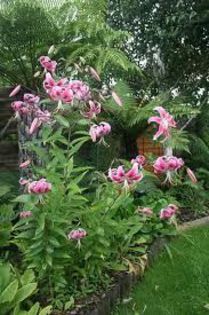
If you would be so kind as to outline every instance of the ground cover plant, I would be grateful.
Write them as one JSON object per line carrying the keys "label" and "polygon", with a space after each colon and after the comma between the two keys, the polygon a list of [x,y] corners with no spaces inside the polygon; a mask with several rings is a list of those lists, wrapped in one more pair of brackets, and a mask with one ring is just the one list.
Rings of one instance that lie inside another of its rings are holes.
{"label": "ground cover plant", "polygon": [[208,227],[201,227],[185,232],[169,244],[167,250],[164,251],[145,275],[145,277],[135,290],[131,298],[126,300],[127,304],[122,306],[113,314],[117,315],[130,315],[147,314],[151,315],[158,314],[168,314],[172,315],[181,314],[188,314],[202,315],[208,313],[208,266],[208,247],[209,231]]}

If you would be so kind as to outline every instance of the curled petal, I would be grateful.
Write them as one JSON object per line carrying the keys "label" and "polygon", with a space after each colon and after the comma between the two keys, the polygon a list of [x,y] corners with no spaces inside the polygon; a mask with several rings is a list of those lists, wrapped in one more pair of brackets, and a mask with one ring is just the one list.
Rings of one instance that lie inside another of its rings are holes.
{"label": "curled petal", "polygon": [[159,113],[161,118],[165,118],[167,114],[167,112],[162,106],[158,106],[153,109]]}
{"label": "curled petal", "polygon": [[148,123],[150,123],[154,122],[158,124],[162,123],[161,122],[161,118],[157,116],[153,116],[149,118]]}

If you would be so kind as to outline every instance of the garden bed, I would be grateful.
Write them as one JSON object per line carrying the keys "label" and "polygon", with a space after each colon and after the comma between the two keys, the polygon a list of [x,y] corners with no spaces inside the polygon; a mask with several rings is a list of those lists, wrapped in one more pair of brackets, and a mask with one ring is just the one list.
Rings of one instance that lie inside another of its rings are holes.
{"label": "garden bed", "polygon": [[114,275],[113,280],[113,284],[105,291],[97,295],[93,295],[85,300],[81,301],[77,305],[75,309],[71,311],[66,311],[66,313],[60,313],[54,312],[53,315],[59,315],[63,314],[68,315],[106,315],[111,314],[111,312],[118,300],[122,300],[124,297],[128,296],[136,282],[143,278],[144,273],[144,269],[148,267],[154,260],[164,247],[169,240],[169,238],[159,238],[154,241],[149,250],[145,262],[145,266],[139,265],[134,264],[134,272],[121,272]]}
{"label": "garden bed", "polygon": [[[135,265],[135,272],[127,273],[129,272],[122,272],[115,275],[113,279],[113,284],[106,291],[82,301],[77,306],[74,310],[66,312],[66,315],[106,315],[110,314],[114,306],[118,300],[121,300],[128,296],[133,288],[139,280],[143,278],[144,272],[144,268],[140,265]],[[148,252],[147,257],[145,268],[146,268],[152,264],[156,258],[161,252],[165,246],[172,238],[160,238],[156,239],[150,247]],[[188,221],[180,226],[179,227],[179,231],[201,226],[209,225],[209,217],[205,213],[205,218]],[[53,313],[55,315],[57,315],[61,313]]]}

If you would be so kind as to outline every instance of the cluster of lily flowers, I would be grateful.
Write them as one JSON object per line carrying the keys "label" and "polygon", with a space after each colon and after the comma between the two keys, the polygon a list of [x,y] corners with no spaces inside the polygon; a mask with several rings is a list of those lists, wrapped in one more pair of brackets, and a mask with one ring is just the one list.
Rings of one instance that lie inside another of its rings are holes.
{"label": "cluster of lily flowers", "polygon": [[[159,215],[160,219],[162,220],[166,220],[173,219],[175,216],[178,210],[178,208],[177,206],[173,204],[169,204],[168,206],[160,210]],[[137,212],[143,215],[144,216],[148,217],[152,217],[154,213],[152,209],[148,207],[143,207],[145,208],[139,208],[138,207]]]}
{"label": "cluster of lily flowers", "polygon": [[[80,111],[81,115],[85,118],[90,120],[90,127],[89,134],[93,142],[104,142],[104,137],[111,132],[111,127],[109,123],[103,121],[98,124],[93,122],[102,111],[102,105],[96,100],[94,100],[89,87],[85,82],[78,80],[69,80],[66,78],[56,79],[56,74],[57,62],[51,59],[47,56],[42,56],[39,60],[44,70],[45,77],[43,83],[44,90],[51,100],[58,103],[56,111],[64,109],[62,104],[69,104],[73,106],[83,104],[85,109]],[[15,112],[18,119],[23,119],[26,124],[30,123],[28,127],[28,133],[32,135],[44,124],[52,124],[52,113],[46,110],[41,109],[39,96],[31,94],[25,94],[22,101],[16,101],[11,104],[12,108]],[[130,161],[132,165],[128,170],[122,165],[116,168],[109,168],[108,177],[114,183],[122,186],[123,188],[128,189],[133,185],[139,182],[143,179],[143,170],[146,160],[144,156],[140,155]],[[168,141],[172,134],[172,128],[176,128],[177,125],[174,119],[161,105],[153,109],[158,112],[159,116],[154,116],[149,119],[147,123],[154,123],[158,125],[158,130],[152,139],[155,140],[162,138],[161,142]],[[158,158],[153,165],[155,174],[166,174],[166,180],[171,182],[171,174],[175,173],[185,165],[183,160],[172,155],[166,155]],[[41,196],[48,193],[52,190],[52,184],[44,178],[34,181],[21,178],[20,182],[29,194],[35,194]],[[161,209],[159,215],[160,219],[165,220],[169,220],[175,217],[178,207],[170,203],[166,208]],[[77,241],[80,248],[81,240],[87,236],[86,230],[79,228],[73,230],[67,235],[68,239]],[[152,216],[154,211],[150,208],[141,208],[137,210],[145,216]],[[90,75],[97,81],[101,81],[99,74],[92,67],[88,67]],[[21,211],[20,218],[25,219],[29,218],[33,215],[32,211]],[[116,93],[112,90],[112,97],[119,106],[122,106],[122,101]],[[32,160],[27,160],[20,163],[20,168],[26,168],[30,166]],[[193,172],[187,167],[187,174],[195,184],[196,178]],[[11,92],[10,96],[15,96],[20,90],[22,86],[18,86]],[[80,71],[79,65],[75,67]],[[100,93],[100,98],[105,99]]]}
{"label": "cluster of lily flowers", "polygon": [[[80,80],[69,80],[66,78],[62,78],[58,80],[55,79],[55,73],[57,65],[56,61],[52,60],[47,56],[42,56],[39,60],[41,65],[44,69],[45,77],[43,83],[43,88],[51,100],[58,103],[56,112],[63,109],[63,104],[78,105],[78,109],[80,104],[84,105],[85,110],[81,110],[80,112],[83,117],[90,120],[96,119],[102,110],[101,104],[96,100],[94,100],[89,87],[86,83]],[[22,119],[31,113],[32,121],[28,127],[29,134],[33,134],[40,128],[43,123],[52,123],[52,114],[46,110],[41,110],[39,105],[40,99],[39,97],[32,94],[25,94],[22,101],[16,101],[11,104],[12,108],[16,113],[16,117]],[[105,122],[101,122],[98,124],[91,122],[89,134],[93,142],[99,141],[104,143],[104,137],[111,132],[111,127],[109,123]],[[90,75],[98,81],[101,81],[98,73],[92,67],[88,67]],[[116,92],[112,91],[112,96],[116,103],[121,107],[122,102]],[[20,91],[21,87],[19,84],[11,93],[10,96],[15,96]],[[104,100],[104,98],[100,92],[99,97]]]}
{"label": "cluster of lily flowers", "polygon": [[16,101],[11,104],[12,109],[15,111],[16,115],[15,115],[17,119],[24,119],[25,117],[25,122],[27,125],[27,130],[30,135],[34,134],[39,128],[43,123],[50,123],[51,121],[51,114],[50,112],[46,110],[42,110],[39,106],[40,99],[39,97],[28,93],[23,95],[23,101]]}

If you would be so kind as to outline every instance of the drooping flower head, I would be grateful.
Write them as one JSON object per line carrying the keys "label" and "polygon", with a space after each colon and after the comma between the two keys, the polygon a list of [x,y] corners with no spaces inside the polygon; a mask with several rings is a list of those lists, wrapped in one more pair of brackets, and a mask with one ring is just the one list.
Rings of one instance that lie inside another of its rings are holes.
{"label": "drooping flower head", "polygon": [[41,56],[39,59],[41,66],[46,70],[53,73],[56,71],[57,63],[56,61],[52,60],[47,56]]}
{"label": "drooping flower head", "polygon": [[184,161],[180,158],[178,158],[174,156],[162,156],[158,158],[157,159],[153,165],[155,173],[159,174],[166,173],[169,171],[171,172],[175,172],[181,168],[184,164]]}
{"label": "drooping flower head", "polygon": [[96,118],[96,114],[97,115],[101,113],[101,104],[99,102],[93,101],[90,100],[88,103],[89,107],[85,112],[81,112],[81,113],[85,118],[92,119]]}
{"label": "drooping flower head", "polygon": [[142,180],[143,178],[143,174],[139,169],[138,163],[134,163],[131,169],[126,172],[123,166],[119,166],[118,168],[111,169],[111,168],[109,169],[108,176],[111,180],[112,181],[118,184],[123,184],[125,188],[129,187],[129,186]]}
{"label": "drooping flower head", "polygon": [[78,241],[87,236],[87,234],[86,230],[85,230],[81,228],[77,228],[79,229],[75,229],[71,231],[68,235],[68,239],[72,240],[76,240]]}
{"label": "drooping flower head", "polygon": [[43,194],[47,193],[51,191],[52,187],[51,183],[47,182],[46,179],[43,178],[41,179],[40,180],[31,182],[28,186],[28,193],[33,194]]}
{"label": "drooping flower head", "polygon": [[23,219],[28,218],[32,216],[32,212],[30,211],[21,211],[19,215],[21,219]]}
{"label": "drooping flower head", "polygon": [[145,156],[141,155],[138,155],[136,158],[131,160],[131,162],[132,164],[137,163],[138,163],[139,166],[142,167],[145,165],[146,161],[146,160]]}
{"label": "drooping flower head", "polygon": [[178,209],[178,207],[177,206],[173,204],[169,204],[166,208],[161,209],[160,214],[160,219],[167,220],[173,217],[176,213]]}
{"label": "drooping flower head", "polygon": [[35,118],[33,120],[29,129],[29,134],[34,134],[39,128],[43,123],[45,123],[47,124],[51,122],[51,114],[50,112],[46,110],[43,111],[39,109],[35,112]]}
{"label": "drooping flower head", "polygon": [[152,123],[153,122],[158,124],[159,125],[157,133],[154,135],[153,140],[157,140],[160,136],[164,137],[164,141],[168,139],[170,136],[171,127],[172,128],[176,128],[176,123],[174,119],[163,107],[160,106],[155,108],[155,109],[159,114],[159,116],[153,116],[149,118],[148,123]]}
{"label": "drooping flower head", "polygon": [[103,122],[102,122],[98,125],[95,124],[90,127],[90,129],[89,134],[93,142],[95,142],[100,139],[103,140],[104,136],[108,135],[111,131],[111,127],[109,123]]}

